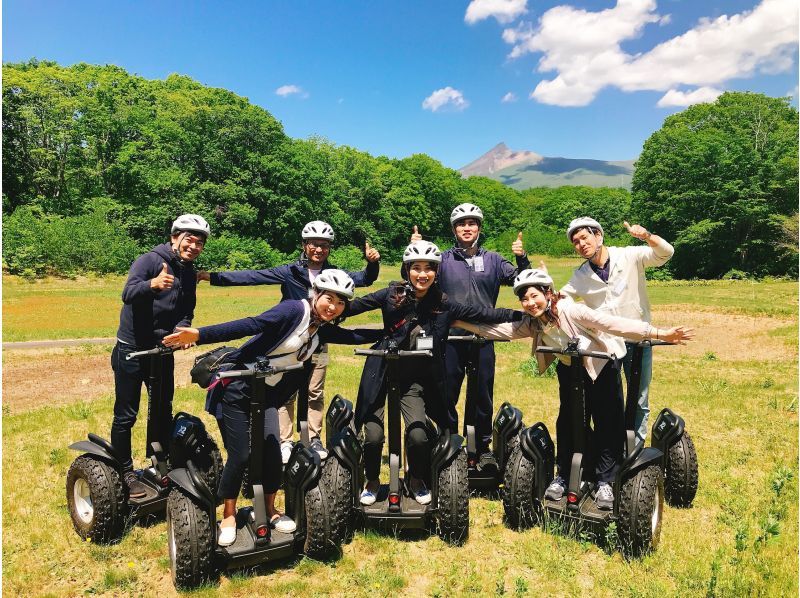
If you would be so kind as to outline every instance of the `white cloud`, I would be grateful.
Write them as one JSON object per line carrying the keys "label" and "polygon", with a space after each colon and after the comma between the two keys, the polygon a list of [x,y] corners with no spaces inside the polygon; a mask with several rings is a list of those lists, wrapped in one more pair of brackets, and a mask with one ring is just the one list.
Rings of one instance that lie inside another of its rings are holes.
{"label": "white cloud", "polygon": [[436,112],[446,108],[451,108],[457,111],[463,110],[469,106],[469,102],[464,97],[462,92],[451,87],[446,87],[435,91],[422,102],[422,107],[433,112]]}
{"label": "white cloud", "polygon": [[282,97],[287,97],[292,95],[296,95],[302,99],[305,99],[309,97],[309,94],[300,87],[292,84],[287,84],[289,85],[284,85],[276,89],[275,94]]}
{"label": "white cloud", "polygon": [[692,91],[685,92],[674,89],[669,90],[657,103],[657,107],[683,107],[695,104],[712,102],[724,92],[721,90],[709,87],[701,87]]}
{"label": "white cloud", "polygon": [[527,0],[472,0],[467,8],[464,19],[468,24],[472,24],[490,17],[494,17],[500,24],[508,24],[521,15],[527,12],[526,8]]}
{"label": "white cloud", "polygon": [[606,87],[615,87],[628,92],[644,90],[673,91],[681,85],[704,87],[719,86],[730,79],[749,77],[759,72],[776,73],[791,69],[798,38],[798,12],[796,0],[764,0],[751,11],[715,19],[701,19],[695,27],[640,54],[627,54],[621,48],[622,42],[640,37],[645,26],[652,23],[664,23],[667,17],[656,14],[656,0],[618,0],[614,8],[593,12],[566,6],[557,6],[544,13],[535,27],[528,23],[503,31],[503,39],[513,46],[509,57],[515,58],[531,53],[541,53],[537,71],[558,73],[554,78],[541,81],[531,93],[531,98],[543,103],[565,106],[583,106],[592,102],[599,91]]}
{"label": "white cloud", "polygon": [[798,85],[796,85],[784,95],[787,97],[791,97],[793,99],[797,99],[798,95]]}
{"label": "white cloud", "polygon": [[501,102],[503,103],[507,103],[516,102],[518,98],[517,97],[513,92],[508,92],[502,97]]}

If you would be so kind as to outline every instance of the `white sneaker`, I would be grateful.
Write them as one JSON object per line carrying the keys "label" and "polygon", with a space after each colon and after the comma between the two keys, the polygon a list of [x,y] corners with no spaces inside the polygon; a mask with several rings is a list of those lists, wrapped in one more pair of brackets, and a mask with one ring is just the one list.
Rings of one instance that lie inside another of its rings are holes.
{"label": "white sneaker", "polygon": [[323,445],[319,437],[314,437],[310,442],[310,449],[318,453],[322,461],[328,457],[328,452]]}
{"label": "white sneaker", "polygon": [[220,530],[218,541],[218,545],[225,547],[231,545],[235,542],[237,533],[237,528],[234,522],[234,525],[224,527],[220,524],[219,528]]}
{"label": "white sneaker", "polygon": [[601,482],[598,486],[595,497],[595,500],[598,508],[602,510],[609,510],[613,508],[614,500],[613,490],[609,484]]}
{"label": "white sneaker", "polygon": [[292,452],[293,448],[293,441],[285,441],[281,443],[281,452],[282,462],[284,465],[288,462]]}
{"label": "white sneaker", "polygon": [[293,533],[296,529],[296,524],[291,518],[284,514],[283,514],[278,517],[271,520],[270,525],[277,531],[283,533]]}
{"label": "white sneaker", "polygon": [[423,487],[414,494],[414,498],[418,503],[422,505],[428,505],[431,501],[431,492],[425,487]]}
{"label": "white sneaker", "polygon": [[360,496],[360,504],[367,506],[373,505],[376,501],[376,495],[372,492],[365,488],[362,492]]}
{"label": "white sneaker", "polygon": [[552,500],[557,501],[562,499],[564,494],[566,484],[561,476],[556,476],[546,490],[545,494],[545,498]]}

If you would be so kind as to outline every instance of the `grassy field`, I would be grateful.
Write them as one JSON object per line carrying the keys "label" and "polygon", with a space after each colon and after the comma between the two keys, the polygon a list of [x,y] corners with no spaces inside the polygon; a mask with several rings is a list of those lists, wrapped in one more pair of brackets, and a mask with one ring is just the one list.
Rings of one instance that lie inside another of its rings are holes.
{"label": "grassy field", "polygon": [[[507,595],[684,596],[797,595],[798,543],[797,284],[785,282],[698,282],[651,284],[655,322],[688,324],[699,328],[696,342],[689,346],[658,349],[650,401],[653,413],[668,405],[683,416],[696,444],[700,465],[700,491],[691,509],[665,508],[662,541],[658,551],[638,561],[626,561],[617,553],[604,551],[590,538],[565,536],[538,529],[518,533],[504,527],[500,501],[477,497],[472,498],[470,539],[463,548],[451,548],[435,537],[383,535],[360,531],[335,562],[323,563],[302,558],[224,577],[218,587],[196,591],[194,595],[313,594],[338,595]],[[97,546],[81,542],[70,526],[64,493],[65,472],[76,455],[65,447],[92,430],[107,436],[113,404],[110,382],[91,378],[94,369],[108,370],[106,347],[86,347],[45,352],[4,351],[3,458],[3,591],[9,595],[171,595],[164,522],[132,529],[117,546]],[[5,277],[3,292],[4,340],[113,336],[119,307],[120,278],[28,283]],[[552,428],[557,412],[556,380],[532,376],[529,342],[499,344],[495,400],[510,400],[524,411],[526,424],[542,420]],[[276,290],[260,287],[232,289],[202,287],[196,322],[209,323],[260,312],[276,300]],[[349,348],[334,347],[326,391],[329,397],[337,392],[355,399],[362,362]],[[204,392],[187,385],[176,392],[176,408],[201,413]],[[63,385],[90,380],[72,399],[53,400]],[[32,395],[17,405],[7,399],[11,386],[29,388]],[[550,263],[557,282],[565,281],[573,260]],[[143,459],[144,424],[135,427],[134,458]],[[501,304],[515,306],[511,293],[503,292]],[[386,267],[382,279],[389,280],[397,271]],[[206,417],[209,428],[218,437],[216,426]]]}

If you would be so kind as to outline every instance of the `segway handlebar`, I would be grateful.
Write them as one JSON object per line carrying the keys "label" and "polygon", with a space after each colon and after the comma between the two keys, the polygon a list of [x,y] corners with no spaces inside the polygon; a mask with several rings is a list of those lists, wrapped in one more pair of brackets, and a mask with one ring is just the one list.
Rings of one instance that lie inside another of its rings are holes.
{"label": "segway handlebar", "polygon": [[421,356],[432,357],[432,351],[428,350],[399,350],[395,352],[387,350],[359,349],[355,349],[354,352],[356,355],[373,356],[385,357],[391,354],[395,354],[401,357]]}
{"label": "segway handlebar", "polygon": [[268,376],[279,373],[301,369],[305,367],[305,363],[299,363],[286,366],[271,366],[267,365],[259,367],[236,370],[221,371],[217,374],[220,379],[227,378],[252,377],[255,376]]}
{"label": "segway handlebar", "polygon": [[163,346],[159,346],[152,349],[148,350],[133,352],[126,355],[126,360],[128,360],[139,357],[143,356],[156,355],[164,355],[174,353],[175,350],[171,348]]}
{"label": "segway handlebar", "polygon": [[[472,334],[473,335],[451,335],[447,337],[447,341],[476,342],[487,342],[491,340],[481,336]],[[511,342],[507,339],[503,339],[501,340],[494,340],[491,342]]]}
{"label": "segway handlebar", "polygon": [[642,347],[653,346],[662,346],[667,345],[671,346],[676,344],[674,343],[659,339],[646,339],[635,344]]}
{"label": "segway handlebar", "polygon": [[612,355],[603,352],[589,351],[578,349],[573,350],[542,346],[538,346],[535,352],[546,353],[561,354],[569,356],[576,356],[596,358],[610,360],[614,358]]}

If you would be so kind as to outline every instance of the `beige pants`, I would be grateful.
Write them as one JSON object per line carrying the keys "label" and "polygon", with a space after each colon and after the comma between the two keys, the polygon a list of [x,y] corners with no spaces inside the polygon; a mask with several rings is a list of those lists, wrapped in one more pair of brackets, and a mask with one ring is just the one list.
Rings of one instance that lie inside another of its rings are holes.
{"label": "beige pants", "polygon": [[[328,352],[326,344],[320,353],[315,354],[312,358],[314,364],[314,368],[310,377],[308,393],[309,397],[308,406],[309,438],[321,437],[324,402],[324,386],[328,361]],[[293,440],[296,394],[283,406],[278,411],[279,417],[281,442]]]}

